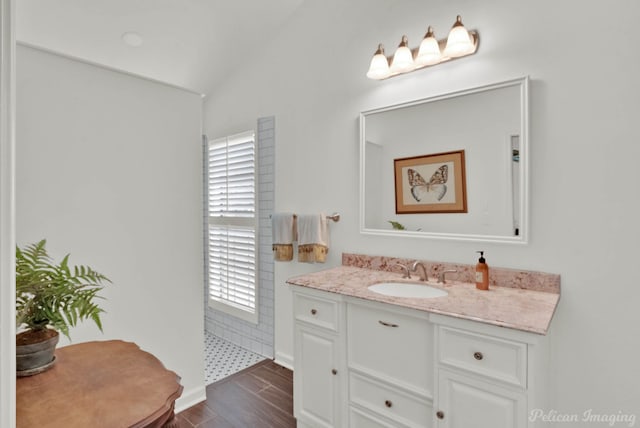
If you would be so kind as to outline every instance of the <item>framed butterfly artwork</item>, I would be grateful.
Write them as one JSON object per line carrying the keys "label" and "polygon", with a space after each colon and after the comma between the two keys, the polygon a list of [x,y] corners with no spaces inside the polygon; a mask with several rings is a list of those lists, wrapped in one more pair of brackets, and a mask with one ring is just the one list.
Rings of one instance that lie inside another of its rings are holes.
{"label": "framed butterfly artwork", "polygon": [[394,159],[396,214],[434,213],[467,213],[465,166],[465,154],[464,150],[455,151],[404,158]]}

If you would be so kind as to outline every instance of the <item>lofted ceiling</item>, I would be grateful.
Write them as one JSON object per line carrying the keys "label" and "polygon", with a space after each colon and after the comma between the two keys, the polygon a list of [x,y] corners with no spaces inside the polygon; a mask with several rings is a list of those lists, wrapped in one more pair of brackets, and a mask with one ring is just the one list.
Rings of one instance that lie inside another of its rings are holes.
{"label": "lofted ceiling", "polygon": [[[16,16],[18,42],[174,85],[205,95],[210,94],[219,83],[271,38],[304,0],[18,0]],[[130,33],[128,45],[123,38],[124,33]]]}

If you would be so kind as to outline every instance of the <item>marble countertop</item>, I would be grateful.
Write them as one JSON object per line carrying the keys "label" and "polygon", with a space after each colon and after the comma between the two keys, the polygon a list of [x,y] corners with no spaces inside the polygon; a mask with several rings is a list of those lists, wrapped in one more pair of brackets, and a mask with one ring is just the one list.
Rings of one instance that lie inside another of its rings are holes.
{"label": "marble countertop", "polygon": [[540,334],[546,334],[560,297],[559,293],[540,291],[509,287],[493,286],[487,291],[476,290],[475,284],[447,280],[447,284],[435,284],[428,282],[432,286],[442,288],[448,292],[447,296],[435,298],[403,298],[383,295],[369,291],[367,287],[375,283],[392,281],[396,282],[419,283],[421,281],[410,279],[403,279],[400,273],[349,266],[341,266],[335,268],[289,278],[286,283],[369,300],[376,301],[429,312]]}

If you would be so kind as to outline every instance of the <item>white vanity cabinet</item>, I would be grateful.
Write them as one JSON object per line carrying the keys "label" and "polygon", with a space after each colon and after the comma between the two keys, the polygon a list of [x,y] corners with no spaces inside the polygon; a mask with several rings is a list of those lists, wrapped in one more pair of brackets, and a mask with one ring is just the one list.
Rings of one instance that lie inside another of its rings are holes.
{"label": "white vanity cabinet", "polygon": [[527,418],[532,409],[548,408],[546,401],[546,336],[373,301],[298,286],[294,286],[294,412],[300,427],[399,428],[530,428],[536,425]]}
{"label": "white vanity cabinet", "polygon": [[294,307],[294,414],[300,427],[312,427],[333,428],[345,426],[344,391],[346,379],[344,367],[344,306],[340,296],[308,289],[296,288],[293,293]]}

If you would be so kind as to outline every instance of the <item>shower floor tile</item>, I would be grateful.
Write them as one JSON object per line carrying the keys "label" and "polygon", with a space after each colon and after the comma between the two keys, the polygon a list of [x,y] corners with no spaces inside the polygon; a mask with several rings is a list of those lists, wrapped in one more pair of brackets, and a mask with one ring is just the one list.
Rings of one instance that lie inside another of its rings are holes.
{"label": "shower floor tile", "polygon": [[218,337],[208,332],[205,332],[205,379],[206,385],[210,384],[233,374],[264,360],[265,357],[254,353],[232,343]]}

